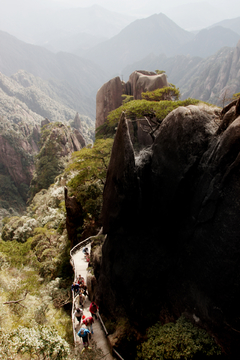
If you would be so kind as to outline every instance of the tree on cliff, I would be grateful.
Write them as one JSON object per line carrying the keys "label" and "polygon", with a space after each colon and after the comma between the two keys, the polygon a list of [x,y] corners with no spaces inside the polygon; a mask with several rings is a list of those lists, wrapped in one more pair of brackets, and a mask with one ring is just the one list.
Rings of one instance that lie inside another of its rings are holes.
{"label": "tree on cliff", "polygon": [[54,128],[60,127],[63,125],[60,123],[50,123],[46,125],[41,129],[40,147],[41,146],[40,152],[36,155],[35,160],[35,172],[31,182],[29,193],[30,197],[29,201],[31,201],[36,193],[38,193],[42,189],[47,189],[53,183],[56,176],[63,172],[64,168],[64,164],[59,154],[61,149],[60,140],[58,134],[55,137]]}
{"label": "tree on cliff", "polygon": [[[138,122],[144,123],[144,129],[154,138],[154,134],[159,127],[164,118],[173,110],[181,106],[196,105],[201,101],[194,99],[187,99],[182,101],[178,100],[177,101],[167,100],[153,100],[161,97],[164,93],[155,95],[156,91],[151,92],[145,93],[148,100],[144,99],[140,100],[133,100],[126,103],[114,110],[109,113],[106,123],[98,128],[96,134],[96,138],[109,137],[113,137],[116,131],[116,128],[122,112],[125,112],[126,117],[129,121]],[[176,97],[178,97],[178,91],[171,87],[166,91],[173,91]]]}
{"label": "tree on cliff", "polygon": [[[99,218],[102,206],[102,198],[103,188],[105,183],[108,165],[110,160],[111,151],[113,142],[113,139],[109,138],[105,140],[101,139],[96,141],[93,146],[90,145],[72,154],[72,161],[65,171],[68,173],[74,173],[75,175],[68,183],[70,194],[75,196],[77,200],[81,205],[83,210],[84,224],[84,228],[91,227],[93,231],[94,228],[99,226],[100,222]],[[80,233],[84,229],[79,229]]]}
{"label": "tree on cliff", "polygon": [[149,101],[160,101],[167,100],[174,101],[179,100],[180,96],[180,92],[179,88],[176,88],[176,86],[172,84],[168,84],[170,85],[167,87],[160,88],[153,91],[142,92],[141,96],[143,97],[141,98]]}
{"label": "tree on cliff", "polygon": [[221,348],[216,344],[214,340],[206,331],[195,326],[182,315],[175,323],[170,322],[164,325],[159,322],[147,330],[147,341],[143,342],[138,348],[137,360],[150,359],[183,359],[188,360],[198,358],[203,358],[221,355]]}

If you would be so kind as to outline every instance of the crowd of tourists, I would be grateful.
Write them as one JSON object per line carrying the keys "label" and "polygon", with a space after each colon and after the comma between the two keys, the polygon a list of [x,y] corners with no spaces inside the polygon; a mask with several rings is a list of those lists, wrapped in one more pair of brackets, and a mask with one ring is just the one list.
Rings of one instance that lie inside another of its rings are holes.
{"label": "crowd of tourists", "polygon": [[[72,285],[71,288],[73,295],[74,316],[80,325],[80,329],[77,334],[82,340],[83,346],[82,352],[86,349],[91,349],[89,345],[89,341],[94,333],[93,328],[94,318],[98,321],[98,316],[99,308],[95,302],[91,302],[89,308],[90,316],[86,317],[83,313],[84,305],[85,307],[86,298],[88,295],[87,290],[87,286],[83,277],[79,275]],[[83,251],[85,256],[86,261],[89,261],[89,256],[88,249],[84,247]]]}

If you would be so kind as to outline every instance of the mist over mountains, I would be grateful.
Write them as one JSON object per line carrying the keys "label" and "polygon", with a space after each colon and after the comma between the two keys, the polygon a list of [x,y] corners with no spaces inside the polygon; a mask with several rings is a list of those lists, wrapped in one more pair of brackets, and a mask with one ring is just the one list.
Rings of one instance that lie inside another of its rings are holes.
{"label": "mist over mountains", "polygon": [[89,60],[82,59],[73,54],[61,52],[55,54],[39,46],[28,44],[4,32],[0,31],[0,42],[1,52],[0,71],[7,76],[14,74],[20,69],[24,70],[34,75],[50,82],[52,86],[61,98],[63,103],[68,106],[79,112],[89,116],[94,120],[95,114],[95,93],[105,80],[106,76],[101,69],[98,68],[96,64],[92,64]]}
{"label": "mist over mountains", "polygon": [[[163,13],[155,14],[148,17],[136,20],[132,17],[110,11],[96,5],[84,8],[66,9],[56,9],[49,5],[44,15],[43,8],[34,10],[39,13],[36,21],[35,15],[26,22],[25,28],[20,28],[30,35],[33,41],[43,46],[27,43],[0,29],[0,70],[4,75],[11,76],[22,70],[35,78],[42,79],[42,82],[34,80],[34,87],[42,91],[44,82],[44,92],[50,99],[68,108],[73,112],[89,118],[94,122],[96,112],[95,107],[97,90],[107,81],[115,76],[119,76],[126,81],[131,73],[136,70],[144,70],[153,71],[157,69],[164,70],[168,77],[168,81],[179,87],[183,98],[187,96],[196,96],[205,101],[218,101],[220,94],[227,90],[236,92],[240,86],[237,73],[238,64],[234,63],[234,71],[231,63],[228,59],[234,53],[240,37],[240,17],[232,19],[226,19],[196,33],[183,29]],[[224,77],[226,81],[216,85],[220,69],[227,60],[227,74],[235,74],[235,82]],[[27,8],[23,8],[24,17],[19,13],[19,22],[14,23],[16,14],[14,10],[12,22],[7,27],[14,30],[28,14]],[[208,91],[204,91],[200,94],[194,87],[196,79],[207,86]],[[205,73],[212,81],[206,85]],[[32,27],[35,20],[33,31],[29,31]],[[213,64],[214,58],[219,59]],[[4,20],[0,25],[4,27]],[[20,30],[19,37],[23,36]],[[210,74],[214,71],[214,76]]]}
{"label": "mist over mountains", "polygon": [[212,55],[221,48],[225,46],[232,47],[236,46],[239,39],[240,35],[230,29],[219,26],[208,29],[204,29],[195,35],[192,33],[181,28],[177,25],[164,14],[156,14],[144,19],[136,20],[125,28],[117,35],[85,52],[84,56],[95,62],[106,71],[112,72],[112,78],[115,74],[126,76],[122,71],[125,66],[140,60],[151,54],[158,56],[163,54],[169,57],[176,55],[185,55],[205,57]]}

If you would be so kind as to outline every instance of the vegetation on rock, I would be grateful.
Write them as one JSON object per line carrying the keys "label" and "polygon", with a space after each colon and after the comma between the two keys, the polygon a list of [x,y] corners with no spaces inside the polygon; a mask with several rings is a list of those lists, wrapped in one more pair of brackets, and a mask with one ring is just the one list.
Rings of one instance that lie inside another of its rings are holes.
{"label": "vegetation on rock", "polygon": [[[110,137],[114,137],[116,130],[118,122],[120,118],[122,112],[125,112],[126,118],[132,121],[135,121],[139,119],[143,119],[145,117],[149,119],[154,119],[159,125],[165,117],[173,110],[180,106],[196,105],[200,103],[200,101],[195,99],[187,99],[182,101],[162,100],[154,100],[160,98],[164,95],[155,90],[151,92],[145,93],[148,100],[145,99],[128,101],[118,108],[114,110],[108,115],[106,123],[101,126],[97,129],[96,135],[96,139]],[[175,92],[174,88],[170,87],[166,90],[172,91]]]}
{"label": "vegetation on rock", "polygon": [[210,335],[206,331],[195,326],[182,315],[175,323],[171,322],[163,325],[159,322],[147,330],[147,341],[143,342],[138,348],[137,359],[141,360],[152,359],[150,360],[159,359],[165,360],[182,359],[194,359],[198,358],[204,359],[216,355],[221,355],[221,350]]}
{"label": "vegetation on rock", "polygon": [[[90,145],[72,154],[72,161],[68,166],[66,170],[67,173],[72,173],[73,175],[71,179],[67,184],[69,188],[70,195],[74,195],[79,203],[81,204],[83,211],[84,223],[83,228],[78,229],[80,238],[83,230],[90,235],[94,235],[99,227],[101,227],[100,216],[102,205],[102,195],[112,148],[113,140],[109,138],[104,140],[102,139],[96,140],[93,146]],[[89,229],[90,233],[88,233]]]}
{"label": "vegetation on rock", "polygon": [[47,189],[54,181],[55,177],[63,172],[67,162],[70,155],[75,149],[70,128],[66,127],[63,123],[48,123],[41,128],[40,147],[41,147],[39,153],[35,157],[36,161],[35,166],[35,172],[33,177],[31,183],[29,194],[30,202],[34,195],[43,189]]}
{"label": "vegetation on rock", "polygon": [[[50,358],[67,358],[69,351],[68,343],[72,344],[72,332],[71,319],[67,311],[68,305],[71,301],[70,287],[72,280],[72,268],[70,264],[70,244],[67,237],[65,222],[64,191],[61,176],[48,190],[43,190],[36,194],[27,210],[27,216],[4,219],[3,234],[4,240],[0,240],[0,282],[2,290],[0,296],[0,303],[6,303],[0,313],[0,321],[2,329],[2,342],[0,342],[0,353],[13,358],[18,353],[19,358],[24,358],[24,349],[22,345],[25,344],[25,351],[28,356],[44,358],[44,354]],[[32,336],[32,342],[29,337],[30,332]],[[9,353],[5,352],[8,347]],[[15,302],[20,299],[24,301]]]}
{"label": "vegetation on rock", "polygon": [[169,86],[167,87],[160,88],[153,91],[149,91],[145,92],[142,93],[142,99],[144,99],[150,101],[156,101],[171,100],[176,101],[174,100],[179,100],[180,96],[180,90],[173,85],[174,84],[169,84]]}

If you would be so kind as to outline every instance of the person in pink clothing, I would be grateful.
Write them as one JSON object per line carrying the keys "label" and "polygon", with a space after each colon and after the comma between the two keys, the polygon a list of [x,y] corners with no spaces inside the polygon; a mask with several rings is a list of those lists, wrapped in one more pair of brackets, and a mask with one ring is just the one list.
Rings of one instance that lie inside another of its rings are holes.
{"label": "person in pink clothing", "polygon": [[82,320],[82,324],[86,325],[87,329],[88,329],[92,332],[90,333],[93,334],[93,330],[92,325],[94,322],[94,320],[92,316],[90,316]]}
{"label": "person in pink clothing", "polygon": [[94,302],[93,301],[90,305],[89,310],[93,318],[95,315],[96,320],[97,318],[97,314],[99,310],[99,309],[96,303]]}

